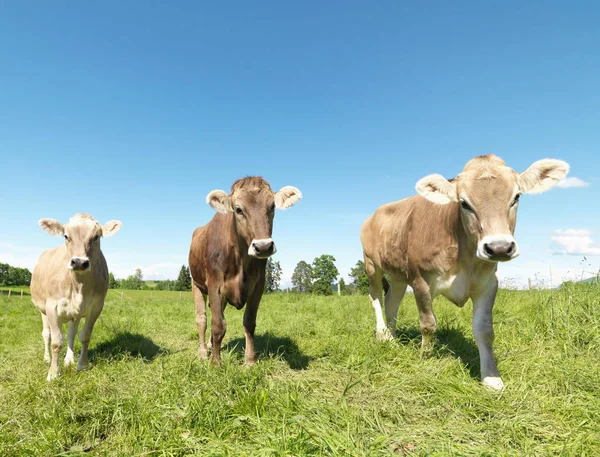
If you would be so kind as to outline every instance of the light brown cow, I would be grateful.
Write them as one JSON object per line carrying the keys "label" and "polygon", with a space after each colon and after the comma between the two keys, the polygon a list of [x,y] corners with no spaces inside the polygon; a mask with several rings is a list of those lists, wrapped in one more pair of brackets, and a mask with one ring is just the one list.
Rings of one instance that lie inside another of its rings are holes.
{"label": "light brown cow", "polygon": [[[431,300],[441,294],[461,308],[470,297],[474,305],[472,328],[480,353],[481,376],[484,384],[497,390],[504,387],[493,356],[492,347],[494,336],[492,321],[492,311],[498,286],[496,273],[497,263],[515,258],[520,253],[514,235],[519,197],[524,193],[540,193],[549,189],[567,174],[569,167],[564,161],[549,159],[537,161],[521,174],[506,166],[503,160],[493,155],[472,158],[455,179],[449,181],[437,174],[426,176],[415,185],[419,195],[381,206],[362,226],[361,235],[366,269],[370,282],[370,298],[375,311],[377,335],[381,340],[395,337],[397,313],[408,284],[413,289],[419,312],[423,349],[427,349],[437,326]],[[386,328],[381,310],[382,280],[385,272],[390,276],[391,283],[385,297]]]}
{"label": "light brown cow", "polygon": [[271,237],[275,208],[286,209],[297,203],[303,197],[296,187],[287,186],[275,193],[271,189],[269,183],[260,177],[246,177],[233,183],[229,196],[223,190],[214,190],[207,195],[207,203],[218,212],[207,225],[198,228],[194,231],[189,254],[189,266],[193,282],[193,292],[199,337],[199,356],[206,359],[209,351],[205,341],[206,323],[206,300],[208,295],[211,314],[212,363],[220,364],[220,346],[226,331],[224,312],[227,302],[239,310],[247,304],[243,319],[246,340],[245,363],[249,365],[255,363],[254,338],[257,311],[263,292],[267,259],[277,251]]}
{"label": "light brown cow", "polygon": [[88,368],[88,347],[94,325],[102,310],[108,287],[108,268],[100,247],[100,237],[114,235],[122,226],[121,221],[111,220],[102,226],[90,216],[86,214],[77,214],[64,225],[53,219],[41,219],[38,224],[50,234],[64,237],[65,241],[61,246],[44,251],[35,267],[31,281],[31,294],[33,303],[41,312],[43,324],[42,334],[45,347],[44,360],[50,361],[50,342],[52,349],[52,359],[47,379],[51,380],[59,375],[58,357],[63,345],[62,325],[69,321],[68,334],[68,348],[64,362],[66,367],[74,363],[74,342],[81,318],[85,318],[85,323],[80,334],[81,352],[78,364],[78,371]]}

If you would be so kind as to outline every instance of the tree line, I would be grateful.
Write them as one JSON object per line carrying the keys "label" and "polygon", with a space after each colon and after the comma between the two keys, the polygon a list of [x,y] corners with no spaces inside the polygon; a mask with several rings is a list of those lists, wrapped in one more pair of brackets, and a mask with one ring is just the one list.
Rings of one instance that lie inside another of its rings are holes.
{"label": "tree line", "polygon": [[0,263],[0,286],[28,286],[30,285],[32,273],[28,269],[24,268],[14,267],[8,264]]}
{"label": "tree line", "polygon": [[[341,294],[345,295],[354,294],[367,294],[369,290],[369,283],[363,261],[358,261],[348,276],[353,280],[347,285],[343,278],[336,282],[339,272],[335,264],[336,260],[332,255],[324,254],[313,260],[312,265],[303,260],[296,265],[291,279],[292,285],[291,291],[301,293],[308,293],[320,295],[331,295],[337,292],[338,282]],[[143,279],[143,273],[141,269],[136,269],[135,273],[124,279],[117,280],[111,271],[109,275],[109,288],[114,289],[144,290],[190,291],[193,285],[188,265],[182,265],[177,280],[166,280],[154,281],[154,287],[149,286]],[[280,263],[269,258],[266,265],[264,293],[272,293],[280,290],[282,271]]]}

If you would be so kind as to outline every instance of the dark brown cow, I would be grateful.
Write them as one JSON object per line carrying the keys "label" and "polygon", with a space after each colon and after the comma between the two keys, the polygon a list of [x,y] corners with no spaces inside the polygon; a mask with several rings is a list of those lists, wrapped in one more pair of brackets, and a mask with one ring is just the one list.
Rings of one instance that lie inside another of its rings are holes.
{"label": "dark brown cow", "polygon": [[189,255],[189,265],[193,283],[193,292],[199,336],[199,358],[208,358],[208,348],[205,341],[206,323],[206,300],[208,295],[211,314],[212,363],[220,364],[220,346],[226,331],[224,312],[227,302],[239,310],[247,304],[243,320],[246,341],[245,364],[255,364],[254,337],[257,310],[263,293],[267,259],[277,251],[271,237],[275,208],[286,209],[297,203],[303,197],[296,187],[287,186],[274,193],[267,181],[260,177],[247,177],[233,182],[230,195],[217,189],[207,195],[207,203],[218,212],[208,224],[195,230],[192,239]]}

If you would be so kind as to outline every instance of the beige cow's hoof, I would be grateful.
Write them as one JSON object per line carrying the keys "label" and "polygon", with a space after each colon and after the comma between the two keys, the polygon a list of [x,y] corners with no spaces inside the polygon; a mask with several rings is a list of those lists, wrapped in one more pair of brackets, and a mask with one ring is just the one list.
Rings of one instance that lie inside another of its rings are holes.
{"label": "beige cow's hoof", "polygon": [[207,360],[208,358],[208,350],[209,349],[200,347],[198,350],[198,355],[199,359],[203,360]]}
{"label": "beige cow's hoof", "polygon": [[43,360],[48,363],[51,361],[51,358],[49,354],[45,354]]}
{"label": "beige cow's hoof", "polygon": [[376,335],[377,340],[380,341],[393,341],[394,337],[387,327],[386,329],[381,330],[377,330]]}
{"label": "beige cow's hoof", "polygon": [[505,386],[500,377],[485,377],[482,381],[483,385],[488,388],[494,390],[499,391],[503,390]]}
{"label": "beige cow's hoof", "polygon": [[47,376],[47,381],[51,381],[59,377],[59,373],[58,371],[54,371],[50,370]]}
{"label": "beige cow's hoof", "polygon": [[83,364],[82,363],[78,364],[78,372],[81,371],[88,370],[90,367],[89,363],[87,362]]}
{"label": "beige cow's hoof", "polygon": [[244,365],[248,368],[254,366],[256,364],[256,360],[245,360]]}

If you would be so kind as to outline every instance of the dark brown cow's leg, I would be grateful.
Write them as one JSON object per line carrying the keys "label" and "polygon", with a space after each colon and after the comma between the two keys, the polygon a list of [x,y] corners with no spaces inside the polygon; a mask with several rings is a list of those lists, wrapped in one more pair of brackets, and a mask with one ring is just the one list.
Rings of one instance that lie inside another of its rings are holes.
{"label": "dark brown cow's leg", "polygon": [[429,286],[425,280],[421,277],[417,277],[411,284],[413,290],[419,313],[420,321],[420,328],[422,336],[422,350],[426,351],[431,349],[431,342],[437,326],[435,315],[433,311],[431,294]]}
{"label": "dark brown cow's leg", "polygon": [[243,319],[243,323],[246,341],[245,356],[245,365],[253,365],[256,361],[254,342],[254,336],[256,324],[256,318],[258,309],[264,288],[264,277],[263,280],[258,282],[247,303]]}
{"label": "dark brown cow's leg", "polygon": [[207,325],[206,306],[206,295],[202,294],[199,288],[193,283],[192,286],[195,309],[196,322],[197,324],[199,335],[199,347],[198,352],[199,358],[204,359],[208,358],[208,350],[206,344],[206,329]]}
{"label": "dark brown cow's leg", "polygon": [[220,350],[222,341],[226,332],[226,322],[224,316],[225,303],[218,291],[209,289],[209,304],[211,311],[211,329],[212,351],[211,361],[214,365],[218,365],[221,361]]}

